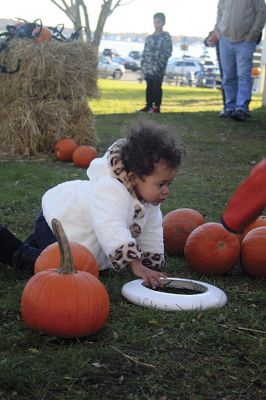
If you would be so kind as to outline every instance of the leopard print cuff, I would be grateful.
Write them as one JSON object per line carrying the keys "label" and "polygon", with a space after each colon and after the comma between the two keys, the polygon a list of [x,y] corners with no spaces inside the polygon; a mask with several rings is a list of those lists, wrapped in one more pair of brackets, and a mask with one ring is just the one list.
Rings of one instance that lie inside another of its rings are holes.
{"label": "leopard print cuff", "polygon": [[150,269],[159,271],[163,271],[165,267],[165,262],[163,254],[159,254],[148,252],[141,253],[140,249],[134,242],[130,242],[127,244],[121,246],[113,252],[110,256],[112,266],[117,272],[127,266],[127,264],[134,260],[138,259],[141,260],[142,264],[146,267]]}
{"label": "leopard print cuff", "polygon": [[130,242],[126,244],[121,246],[109,255],[112,265],[113,268],[117,271],[127,266],[128,263],[134,261],[132,260],[141,259],[141,251],[137,245],[133,242]]}
{"label": "leopard print cuff", "polygon": [[144,252],[141,259],[143,265],[148,268],[153,270],[162,271],[164,270],[165,266],[165,261],[164,256],[163,254],[159,254],[148,252]]}

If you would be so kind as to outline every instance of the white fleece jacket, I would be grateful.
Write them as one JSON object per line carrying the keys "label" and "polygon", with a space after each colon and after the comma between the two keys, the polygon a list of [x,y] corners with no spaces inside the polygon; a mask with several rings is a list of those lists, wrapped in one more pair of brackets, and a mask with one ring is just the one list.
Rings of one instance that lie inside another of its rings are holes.
{"label": "white fleece jacket", "polygon": [[[87,171],[89,181],[83,180],[67,181],[47,191],[42,198],[42,204],[43,214],[50,228],[53,217],[61,222],[69,240],[85,245],[95,255],[100,269],[110,268],[121,269],[130,261],[137,258],[143,260],[143,264],[158,269],[162,269],[164,264],[163,247],[162,217],[160,207],[145,203],[140,203],[133,192],[127,188],[128,182],[124,183],[125,177],[116,173],[110,163],[110,150],[112,146],[105,155],[92,161]],[[140,207],[142,212],[136,212]]]}

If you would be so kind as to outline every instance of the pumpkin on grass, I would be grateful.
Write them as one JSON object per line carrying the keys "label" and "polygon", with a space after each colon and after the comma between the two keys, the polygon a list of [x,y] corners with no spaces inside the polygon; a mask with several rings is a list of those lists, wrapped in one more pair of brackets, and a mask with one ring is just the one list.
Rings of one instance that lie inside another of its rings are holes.
{"label": "pumpkin on grass", "polygon": [[245,272],[252,276],[257,277],[266,277],[266,226],[262,226],[251,230],[246,235],[243,240],[241,244],[241,265]]}
{"label": "pumpkin on grass", "polygon": [[186,241],[191,232],[196,228],[205,222],[204,217],[197,211],[193,209],[189,208],[181,208],[170,212],[164,216],[163,221],[163,226],[164,248],[166,253],[173,256],[178,255],[182,256],[184,253],[184,249]]}
{"label": "pumpkin on grass", "polygon": [[68,138],[64,138],[60,140],[55,144],[55,156],[57,160],[62,161],[72,161],[72,156],[74,151],[78,146],[74,139]]}
{"label": "pumpkin on grass", "polygon": [[247,233],[254,229],[258,227],[265,226],[266,226],[266,216],[262,215],[258,216],[253,222],[247,225],[242,234],[242,240],[243,240]]}
{"label": "pumpkin on grass", "polygon": [[189,236],[186,243],[184,252],[187,263],[194,271],[206,274],[223,274],[234,268],[238,261],[240,256],[240,242],[236,235],[233,234],[226,230],[220,223],[210,222],[197,227]]}
{"label": "pumpkin on grass", "polygon": [[[73,265],[76,270],[88,272],[99,278],[99,270],[97,262],[95,257],[90,250],[89,250],[84,246],[78,243],[74,242],[69,242],[70,247],[73,259]],[[59,268],[60,264],[61,256],[59,246],[57,242],[50,245],[43,250],[36,260],[34,268],[34,273],[53,268]]]}
{"label": "pumpkin on grass", "polygon": [[80,168],[85,168],[89,167],[90,164],[93,159],[97,157],[97,153],[96,149],[92,146],[78,146],[73,153],[72,158],[73,161],[75,165],[76,166]]}
{"label": "pumpkin on grass", "polygon": [[51,269],[40,272],[34,275],[27,283],[22,293],[21,306],[21,311],[22,317],[26,325],[34,331],[41,332],[53,336],[68,338],[87,336],[98,331],[103,327],[109,316],[110,310],[110,306],[109,297],[103,284],[94,276],[87,272],[74,270],[73,263],[69,243],[60,222],[54,219],[52,223],[54,233],[58,241],[61,254],[61,265],[59,270]]}

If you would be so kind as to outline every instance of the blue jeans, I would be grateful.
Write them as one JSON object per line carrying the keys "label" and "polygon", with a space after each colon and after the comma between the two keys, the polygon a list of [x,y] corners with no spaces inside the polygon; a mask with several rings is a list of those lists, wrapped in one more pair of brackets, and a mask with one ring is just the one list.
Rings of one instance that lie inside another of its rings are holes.
{"label": "blue jeans", "polygon": [[220,50],[220,56],[223,73],[223,79],[222,84],[225,95],[225,107],[226,111],[242,110],[248,112],[251,99],[252,87],[252,79],[251,74],[253,58],[253,54],[256,48],[256,42],[254,41],[250,42],[245,40],[240,42],[231,42],[222,36],[219,42]]}
{"label": "blue jeans", "polygon": [[26,240],[22,246],[17,253],[16,260],[16,265],[18,269],[29,268],[33,271],[34,269],[35,261],[42,251],[44,249],[52,243],[56,242],[56,238],[53,233],[46,221],[41,210],[36,220],[34,231]]}

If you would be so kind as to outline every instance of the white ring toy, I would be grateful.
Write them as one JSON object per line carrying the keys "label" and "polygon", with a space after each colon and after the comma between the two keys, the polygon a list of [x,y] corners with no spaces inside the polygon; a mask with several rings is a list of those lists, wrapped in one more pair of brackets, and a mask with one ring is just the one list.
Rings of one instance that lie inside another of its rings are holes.
{"label": "white ring toy", "polygon": [[165,285],[171,288],[187,289],[193,291],[201,292],[202,293],[190,294],[179,294],[156,291],[144,285],[142,279],[133,280],[125,284],[122,288],[122,295],[129,301],[140,306],[156,308],[160,310],[170,311],[194,310],[199,309],[218,308],[224,306],[227,302],[227,296],[222,290],[212,285],[198,281],[186,279],[168,277],[162,279]]}

